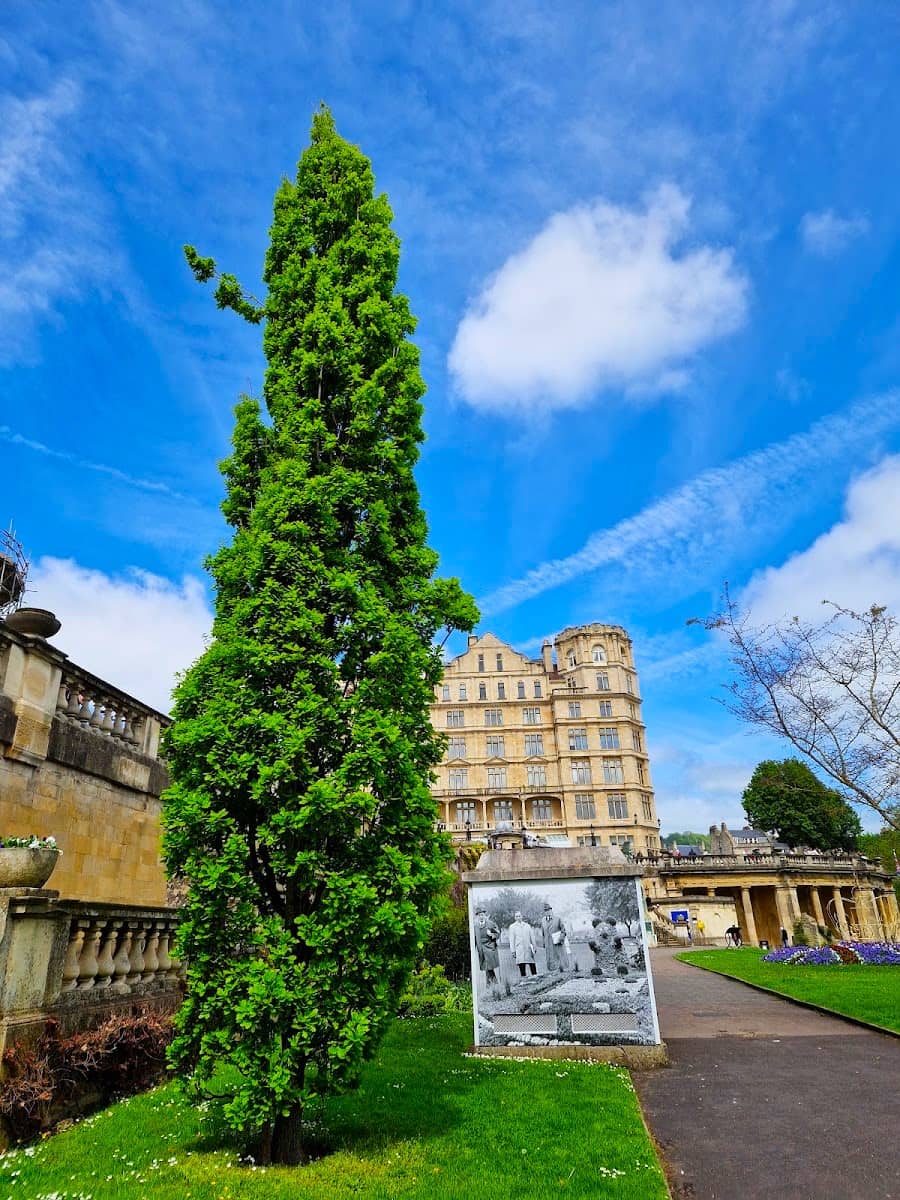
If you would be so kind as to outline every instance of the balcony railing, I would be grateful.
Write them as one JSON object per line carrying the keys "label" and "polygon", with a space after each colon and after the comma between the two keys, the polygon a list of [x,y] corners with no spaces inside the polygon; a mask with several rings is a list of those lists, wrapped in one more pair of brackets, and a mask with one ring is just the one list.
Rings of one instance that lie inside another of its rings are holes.
{"label": "balcony railing", "polygon": [[561,791],[559,785],[548,783],[543,784],[527,784],[521,787],[511,786],[488,787],[484,788],[466,787],[436,788],[432,790],[432,795],[437,798],[456,797],[494,796],[498,795],[525,796],[532,794],[557,793]]}

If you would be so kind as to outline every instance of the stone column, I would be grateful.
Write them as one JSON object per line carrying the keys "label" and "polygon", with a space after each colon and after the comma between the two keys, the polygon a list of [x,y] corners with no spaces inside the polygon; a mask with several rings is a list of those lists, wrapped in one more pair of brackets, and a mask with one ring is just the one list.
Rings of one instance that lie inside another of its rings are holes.
{"label": "stone column", "polygon": [[746,924],[748,942],[754,944],[758,944],[758,938],[752,906],[751,889],[748,887],[741,887],[741,894],[745,924]]}
{"label": "stone column", "polygon": [[837,919],[840,933],[842,938],[847,938],[850,936],[841,892],[839,887],[835,886],[832,890]]}
{"label": "stone column", "polygon": [[896,938],[900,937],[900,908],[895,891],[892,888],[884,894],[884,899],[887,918],[887,924],[892,926],[894,932],[893,936]]}
{"label": "stone column", "polygon": [[827,924],[817,886],[813,886],[810,891],[814,914],[818,926],[825,928]]}
{"label": "stone column", "polygon": [[779,884],[775,889],[776,908],[781,926],[792,936],[794,923],[799,917],[799,907],[795,889]]}
{"label": "stone column", "polygon": [[860,889],[860,895],[864,900],[864,907],[868,909],[869,913],[868,920],[874,922],[874,927],[871,932],[874,936],[875,941],[884,939],[884,931],[881,920],[881,916],[873,888],[870,886],[865,888]]}

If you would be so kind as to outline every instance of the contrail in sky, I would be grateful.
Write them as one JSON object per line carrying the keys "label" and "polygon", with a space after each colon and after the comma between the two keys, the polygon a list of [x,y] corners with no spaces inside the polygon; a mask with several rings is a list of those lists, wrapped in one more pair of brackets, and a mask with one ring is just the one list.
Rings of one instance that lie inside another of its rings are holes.
{"label": "contrail in sky", "polygon": [[0,425],[0,438],[11,444],[25,448],[37,453],[69,463],[79,468],[102,474],[126,485],[141,490],[161,494],[175,500],[183,501],[187,498],[163,482],[133,476],[113,466],[84,459],[70,452],[58,450],[17,433],[5,425]]}
{"label": "contrail in sky", "polygon": [[894,391],[855,403],[843,412],[823,418],[807,430],[720,467],[709,469],[631,517],[594,533],[580,549],[565,557],[544,562],[521,577],[496,589],[477,601],[483,618],[514,607],[547,591],[605,567],[617,567],[630,583],[658,581],[663,588],[668,581],[708,570],[710,565],[727,559],[730,550],[767,531],[787,527],[803,494],[811,491],[838,460],[846,465],[853,455],[871,447],[882,436],[900,428],[900,392]]}

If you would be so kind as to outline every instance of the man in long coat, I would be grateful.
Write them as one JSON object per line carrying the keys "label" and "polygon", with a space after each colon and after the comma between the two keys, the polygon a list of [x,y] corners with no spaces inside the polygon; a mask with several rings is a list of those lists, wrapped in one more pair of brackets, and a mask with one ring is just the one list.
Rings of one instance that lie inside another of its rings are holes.
{"label": "man in long coat", "polygon": [[519,969],[520,976],[524,978],[529,970],[532,975],[536,974],[536,968],[535,955],[536,951],[533,927],[523,919],[522,911],[515,911],[515,921],[508,928],[509,945],[511,954]]}
{"label": "man in long coat", "polygon": [[547,960],[547,968],[550,973],[558,970],[561,974],[566,970],[567,960],[564,944],[567,932],[565,925],[561,919],[553,913],[552,905],[546,902],[543,907],[543,915],[541,924],[543,939]]}
{"label": "man in long coat", "polygon": [[500,929],[494,922],[489,919],[485,907],[479,906],[476,910],[474,929],[474,937],[480,970],[484,970],[487,984],[499,983],[499,956],[498,945],[500,937]]}

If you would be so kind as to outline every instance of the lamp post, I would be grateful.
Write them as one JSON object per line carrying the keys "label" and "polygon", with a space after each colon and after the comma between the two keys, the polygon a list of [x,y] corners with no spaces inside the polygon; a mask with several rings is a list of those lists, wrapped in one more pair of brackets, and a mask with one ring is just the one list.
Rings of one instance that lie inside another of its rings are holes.
{"label": "lamp post", "polygon": [[596,836],[594,827],[592,823],[589,829],[590,839],[590,845],[594,848],[597,844]]}

